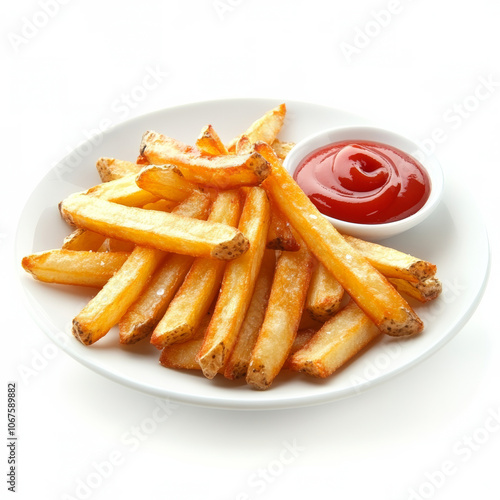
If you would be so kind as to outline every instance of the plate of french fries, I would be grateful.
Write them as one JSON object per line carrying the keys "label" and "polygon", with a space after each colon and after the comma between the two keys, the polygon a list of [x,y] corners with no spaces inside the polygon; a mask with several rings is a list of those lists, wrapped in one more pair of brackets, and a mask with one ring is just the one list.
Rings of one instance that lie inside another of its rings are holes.
{"label": "plate of french fries", "polygon": [[99,374],[143,392],[181,402],[218,408],[241,409],[278,409],[324,403],[354,395],[403,372],[443,346],[460,330],[480,302],[489,270],[488,240],[481,217],[465,188],[451,178],[441,204],[431,218],[403,234],[380,242],[366,241],[337,231],[318,211],[284,168],[283,161],[296,142],[316,131],[333,126],[366,125],[365,118],[318,104],[268,99],[229,99],[184,105],[141,116],[89,139],[49,171],[31,196],[20,218],[16,249],[27,307],[49,338],[72,357]]}

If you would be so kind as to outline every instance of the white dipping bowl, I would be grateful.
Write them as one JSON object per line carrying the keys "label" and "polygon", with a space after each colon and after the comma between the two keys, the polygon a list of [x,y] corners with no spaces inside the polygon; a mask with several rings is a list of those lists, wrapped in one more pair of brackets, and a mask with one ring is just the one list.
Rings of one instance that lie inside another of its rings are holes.
{"label": "white dipping bowl", "polygon": [[430,196],[422,208],[414,214],[398,221],[376,224],[351,223],[324,215],[340,232],[371,241],[380,240],[394,236],[410,229],[424,221],[434,210],[438,205],[442,197],[444,186],[443,172],[439,163],[434,156],[428,156],[419,151],[418,145],[407,138],[388,130],[375,127],[361,126],[351,126],[328,129],[314,134],[298,142],[288,154],[283,165],[292,176],[297,168],[304,158],[317,149],[339,141],[372,141],[387,144],[399,149],[415,158],[425,169],[430,179]]}

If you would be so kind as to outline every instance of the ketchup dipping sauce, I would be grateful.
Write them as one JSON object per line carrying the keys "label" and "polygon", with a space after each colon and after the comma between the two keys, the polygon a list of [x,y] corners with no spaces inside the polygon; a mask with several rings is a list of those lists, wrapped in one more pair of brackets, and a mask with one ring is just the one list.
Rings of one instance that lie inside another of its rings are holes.
{"label": "ketchup dipping sauce", "polygon": [[392,146],[377,142],[360,140],[335,142],[314,151],[304,158],[295,171],[294,178],[305,193],[321,213],[336,219],[360,224],[378,224],[392,222],[404,219],[417,212],[426,202],[430,193],[430,179],[424,167],[415,159],[406,153]]}

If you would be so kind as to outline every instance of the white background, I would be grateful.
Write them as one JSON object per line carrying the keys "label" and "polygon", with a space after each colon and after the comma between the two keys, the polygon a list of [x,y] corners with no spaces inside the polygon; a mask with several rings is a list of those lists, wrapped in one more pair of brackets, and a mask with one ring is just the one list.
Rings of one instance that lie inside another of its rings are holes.
{"label": "white background", "polygon": [[[1,31],[2,77],[0,81],[2,155],[0,213],[2,280],[2,407],[5,411],[7,381],[18,381],[17,499],[107,498],[249,499],[321,497],[350,499],[369,498],[377,500],[499,498],[500,424],[493,425],[492,415],[500,415],[500,345],[495,288],[498,275],[498,146],[500,128],[499,3],[491,0],[464,1],[398,0],[327,1],[201,0],[192,1],[126,0],[24,0],[2,4]],[[448,174],[464,180],[480,205],[488,228],[493,258],[491,276],[483,301],[461,332],[433,357],[393,379],[351,399],[309,408],[256,412],[225,411],[181,405],[162,413],[155,399],[100,377],[52,346],[23,307],[13,248],[18,216],[27,198],[46,172],[106,119],[114,124],[153,110],[184,103],[223,97],[267,97],[310,101],[355,112],[422,142],[436,137],[435,151]],[[153,68],[162,80],[140,100],[124,101]],[[1,494],[6,492],[7,448],[3,446]],[[6,417],[2,415],[0,436],[7,431]]]}

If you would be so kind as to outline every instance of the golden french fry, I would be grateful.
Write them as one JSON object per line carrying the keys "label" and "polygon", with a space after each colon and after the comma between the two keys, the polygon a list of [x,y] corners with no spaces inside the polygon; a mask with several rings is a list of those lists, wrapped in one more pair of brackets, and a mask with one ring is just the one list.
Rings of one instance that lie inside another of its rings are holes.
{"label": "golden french fry", "polygon": [[235,153],[238,154],[246,154],[251,152],[253,147],[249,137],[246,135],[242,135],[238,140],[236,143],[235,148]]}
{"label": "golden french fry", "polygon": [[97,251],[102,252],[115,252],[120,251],[131,252],[136,247],[133,243],[128,241],[111,238],[105,238],[102,244]]}
{"label": "golden french fry", "polygon": [[250,244],[249,250],[239,258],[228,262],[226,266],[219,295],[216,302],[214,313],[198,356],[198,360],[205,376],[211,378],[223,367],[231,352],[251,300],[252,295],[264,252],[269,222],[269,203],[265,191],[259,187],[253,187],[248,191],[238,227],[242,233],[246,235]]}
{"label": "golden french fry", "polygon": [[73,335],[85,345],[93,344],[105,335],[116,324],[139,295],[154,271],[165,257],[165,253],[159,250],[137,246],[119,270],[114,275],[73,320]]}
{"label": "golden french fry", "polygon": [[[276,138],[283,125],[286,114],[286,105],[283,103],[269,111],[252,123],[248,129],[242,134],[248,137],[250,144],[260,141],[272,144]],[[241,135],[232,140],[228,146],[228,151],[234,151],[237,143]]]}
{"label": "golden french fry", "polygon": [[122,317],[119,323],[120,344],[133,344],[149,336],[153,331],[165,312],[171,300],[182,283],[193,262],[194,257],[178,254],[169,254],[157,270],[146,287],[142,290],[141,294]]}
{"label": "golden french fry", "polygon": [[362,350],[373,340],[382,333],[376,326],[352,300],[345,307],[329,320],[322,327],[305,346],[294,354],[289,361],[289,366],[291,370],[304,372],[310,375],[323,378],[329,376]]}
{"label": "golden french fry", "polygon": [[80,250],[57,249],[38,253],[27,256],[22,259],[22,267],[36,279],[42,282],[86,286],[102,288],[110,278],[118,271],[128,258],[130,254],[125,252],[112,252],[108,253]]}
{"label": "golden french fry", "polygon": [[258,334],[263,321],[268,301],[273,279],[276,260],[274,251],[270,250],[265,250],[259,273],[249,307],[244,320],[237,337],[235,345],[225,365],[224,372],[224,376],[229,379],[238,379],[246,376],[248,365],[253,347],[257,339]]}
{"label": "golden french fry", "polygon": [[142,189],[136,184],[134,174],[118,179],[102,183],[95,186],[86,191],[86,195],[98,197],[100,199],[128,206],[133,206],[138,207],[156,201],[159,197],[149,192]]}
{"label": "golden french fry", "polygon": [[187,198],[196,187],[194,184],[186,180],[178,168],[174,165],[150,165],[144,167],[135,179],[136,184],[145,191],[149,192],[158,197],[175,201],[181,201]]}
{"label": "golden french fry", "polygon": [[344,290],[340,284],[336,279],[320,262],[316,262],[311,281],[306,301],[306,309],[314,320],[324,322],[336,313],[340,308],[344,294]]}
{"label": "golden french fry", "polygon": [[141,207],[144,209],[170,212],[173,208],[177,206],[178,202],[172,200],[160,199],[156,201],[151,203],[145,204],[145,205]]}
{"label": "golden french fry", "polygon": [[350,236],[344,235],[345,240],[356,249],[377,269],[388,278],[398,278],[414,282],[423,281],[434,276],[436,272],[436,265],[392,248]]}
{"label": "golden french fry", "polygon": [[269,145],[259,142],[255,147],[271,164],[272,172],[262,184],[267,191],[319,261],[332,273],[345,290],[379,328],[384,333],[395,336],[411,335],[420,332],[423,328],[423,323],[406,301],[386,279],[356,250],[340,234],[321,214],[282,165]]}
{"label": "golden french fry", "polygon": [[142,166],[132,162],[112,158],[100,157],[96,163],[96,167],[102,182],[106,182],[118,179],[130,175],[137,175]]}
{"label": "golden french fry", "polygon": [[[154,329],[166,310],[171,300],[184,279],[193,261],[193,257],[179,254],[169,254],[159,267],[138,298],[129,308],[119,322],[120,343],[125,344],[135,343],[149,335]],[[206,219],[210,202],[210,198],[196,191],[191,196],[174,208],[175,215],[200,219]]]}
{"label": "golden french fry", "polygon": [[436,277],[431,277],[422,281],[416,282],[412,282],[397,278],[389,278],[389,281],[395,286],[398,291],[407,295],[423,303],[436,299],[442,293],[442,284]]}
{"label": "golden french fry", "polygon": [[249,244],[248,239],[236,228],[221,224],[184,217],[176,214],[125,206],[80,194],[75,194],[65,199],[60,205],[61,214],[66,221],[72,225],[85,228],[105,235],[109,237],[131,241],[137,245],[156,248],[161,250],[195,256],[217,258],[225,260],[234,259],[247,251]]}
{"label": "golden french fry", "polygon": [[[206,314],[216,295],[219,290],[225,267],[225,262],[220,260],[197,258],[194,262],[182,285],[171,302],[165,314],[156,327],[151,338],[151,343],[160,349],[170,344],[187,340],[191,338],[202,319]],[[241,194],[236,190],[220,192],[213,204],[208,220],[233,226],[237,226],[241,212]]]}
{"label": "golden french fry", "polygon": [[271,210],[271,216],[266,246],[268,249],[292,251],[297,251],[300,246],[295,238],[291,227],[289,223],[278,209],[272,199],[270,200]]}
{"label": "golden french fry", "polygon": [[203,154],[200,150],[183,144],[171,138],[149,130],[144,134],[141,145],[141,155],[145,156],[151,164],[172,164],[177,165],[186,179],[191,182],[214,188],[227,189],[248,185],[257,185],[267,176],[269,169],[268,163],[256,151],[243,155],[219,155],[215,156]]}
{"label": "golden french fry", "polygon": [[292,357],[296,352],[305,347],[305,346],[313,337],[317,333],[318,329],[316,328],[301,329],[299,327],[291,348],[290,353],[285,362],[282,369],[290,369],[290,364]]}
{"label": "golden french fry", "polygon": [[268,304],[263,323],[251,355],[245,380],[254,388],[262,390],[269,388],[283,366],[288,356],[298,329],[303,310],[314,262],[312,255],[304,243],[297,252],[282,252],[277,263]]}
{"label": "golden french fry", "polygon": [[203,338],[206,332],[211,316],[207,313],[197,328],[192,339],[185,342],[168,345],[163,349],[159,360],[161,365],[168,368],[194,370],[202,370],[196,359],[197,353],[198,353],[203,342]]}
{"label": "golden french fry", "polygon": [[271,146],[279,159],[283,161],[291,150],[295,145],[295,143],[291,142],[284,142],[277,139],[271,144]]}
{"label": "golden french fry", "polygon": [[73,250],[98,251],[106,238],[102,235],[85,229],[78,228],[65,238],[62,245],[62,249]]}
{"label": "golden french fry", "polygon": [[217,155],[222,155],[229,154],[225,146],[216,132],[213,127],[209,124],[203,128],[199,136],[196,141],[196,146],[203,152],[214,156]]}

